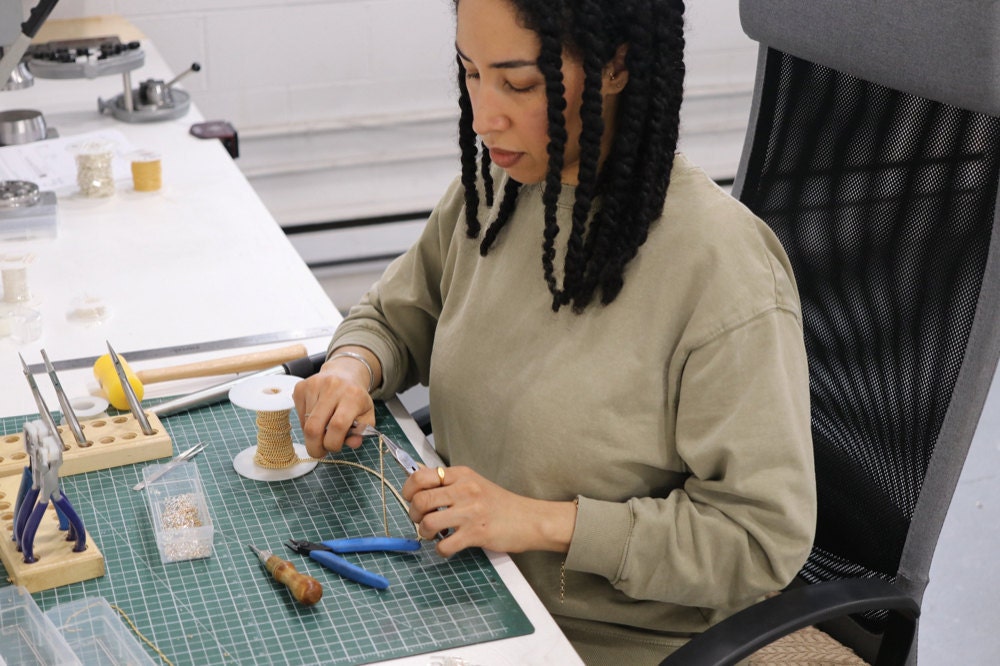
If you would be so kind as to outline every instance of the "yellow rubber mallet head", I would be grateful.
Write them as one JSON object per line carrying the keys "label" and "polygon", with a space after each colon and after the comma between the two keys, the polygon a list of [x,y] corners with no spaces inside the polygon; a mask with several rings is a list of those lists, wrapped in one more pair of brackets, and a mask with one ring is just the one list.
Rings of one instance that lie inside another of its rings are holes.
{"label": "yellow rubber mallet head", "polygon": [[[129,403],[115,369],[110,354],[105,354],[97,359],[94,365],[93,373],[103,390],[110,404],[120,410],[129,410]],[[130,367],[123,356],[118,354],[127,378],[137,397],[141,402],[144,392],[142,383]]]}

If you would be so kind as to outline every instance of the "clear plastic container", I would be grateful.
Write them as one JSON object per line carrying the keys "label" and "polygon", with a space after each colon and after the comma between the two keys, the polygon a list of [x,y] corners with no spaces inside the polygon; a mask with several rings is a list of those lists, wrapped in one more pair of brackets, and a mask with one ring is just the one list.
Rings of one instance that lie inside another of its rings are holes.
{"label": "clear plastic container", "polygon": [[162,562],[166,563],[210,557],[213,551],[214,529],[196,462],[181,462],[175,464],[167,473],[158,478],[154,478],[166,465],[149,465],[142,471],[147,484],[145,490],[156,540]]}
{"label": "clear plastic container", "polygon": [[84,666],[157,666],[155,661],[147,653],[117,613],[103,597],[90,597],[57,605],[44,614],[58,630]]}
{"label": "clear plastic container", "polygon": [[48,666],[83,666],[80,661],[51,620],[44,615],[26,588],[19,586],[0,587],[0,662],[5,661],[10,665],[44,664]]}

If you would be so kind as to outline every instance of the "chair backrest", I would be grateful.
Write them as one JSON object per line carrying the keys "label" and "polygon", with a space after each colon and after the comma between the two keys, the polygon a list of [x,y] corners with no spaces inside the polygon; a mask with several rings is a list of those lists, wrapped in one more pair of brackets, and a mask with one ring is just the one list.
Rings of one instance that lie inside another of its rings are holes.
{"label": "chair backrest", "polygon": [[[930,0],[848,0],[816,2],[797,0],[740,0],[743,29],[761,45],[752,117],[733,193],[775,230],[791,259],[800,292],[810,368],[813,431],[819,498],[819,521],[813,551],[799,578],[811,583],[838,578],[877,577],[894,582],[919,602],[927,583],[932,555],[1000,355],[1000,234],[996,234],[1000,170],[1000,1],[970,0],[948,7]],[[874,656],[882,615],[876,614],[827,629],[869,658]]]}

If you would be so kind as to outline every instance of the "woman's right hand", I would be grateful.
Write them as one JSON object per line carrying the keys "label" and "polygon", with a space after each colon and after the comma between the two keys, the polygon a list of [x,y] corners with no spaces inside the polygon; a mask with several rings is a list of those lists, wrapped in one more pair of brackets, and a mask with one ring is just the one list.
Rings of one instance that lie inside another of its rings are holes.
{"label": "woman's right hand", "polygon": [[350,357],[339,357],[327,361],[318,373],[296,384],[293,393],[294,403],[305,438],[305,447],[312,458],[322,458],[329,452],[338,452],[345,443],[351,448],[358,448],[363,442],[361,434],[349,434],[354,423],[374,425],[375,417],[373,400],[368,393],[369,377],[363,365]]}

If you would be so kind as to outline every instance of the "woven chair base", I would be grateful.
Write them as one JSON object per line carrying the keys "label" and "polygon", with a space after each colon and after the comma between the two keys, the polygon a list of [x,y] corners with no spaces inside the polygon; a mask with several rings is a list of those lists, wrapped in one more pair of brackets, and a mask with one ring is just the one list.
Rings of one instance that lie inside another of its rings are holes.
{"label": "woven chair base", "polygon": [[751,666],[868,666],[866,662],[856,655],[853,651],[839,643],[827,634],[813,627],[807,627],[777,640],[753,654],[747,663]]}

